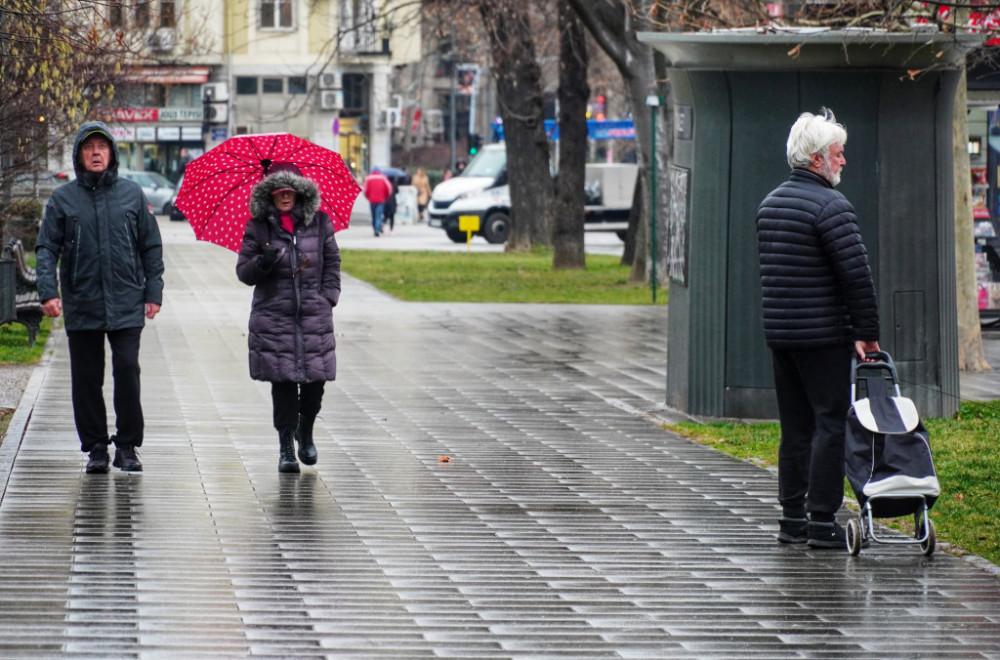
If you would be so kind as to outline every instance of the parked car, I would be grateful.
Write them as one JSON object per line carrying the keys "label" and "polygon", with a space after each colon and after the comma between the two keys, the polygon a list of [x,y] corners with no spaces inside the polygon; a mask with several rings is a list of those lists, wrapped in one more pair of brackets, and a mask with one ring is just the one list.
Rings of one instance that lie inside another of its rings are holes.
{"label": "parked car", "polygon": [[183,221],[186,219],[182,212],[176,205],[176,200],[182,186],[184,178],[183,173],[177,182],[174,194],[170,201],[170,209],[168,214],[171,221]]}
{"label": "parked car", "polygon": [[48,198],[54,189],[74,178],[70,173],[43,171],[41,172],[22,172],[12,176],[11,189],[11,194],[16,197]]}
{"label": "parked car", "polygon": [[170,181],[160,174],[155,172],[124,170],[119,170],[118,176],[137,183],[141,186],[146,197],[154,213],[170,214],[173,205],[172,201],[175,196],[175,187]]}
{"label": "parked car", "polygon": [[[489,243],[505,243],[510,229],[510,196],[507,178],[505,145],[500,143],[485,146],[460,175],[444,181],[434,188],[428,210],[428,226],[442,228],[451,240],[458,243],[467,242],[466,233],[459,230],[459,217],[464,216],[478,216],[480,229],[475,234],[484,237]],[[585,231],[614,231],[621,240],[625,240],[639,166],[629,163],[587,163],[585,167],[585,194],[584,223]]]}

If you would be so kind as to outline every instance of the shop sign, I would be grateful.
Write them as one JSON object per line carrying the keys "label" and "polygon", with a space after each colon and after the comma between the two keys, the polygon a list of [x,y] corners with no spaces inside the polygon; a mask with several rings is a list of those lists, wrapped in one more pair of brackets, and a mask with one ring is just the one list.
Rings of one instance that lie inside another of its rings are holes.
{"label": "shop sign", "polygon": [[158,109],[158,116],[160,121],[195,121],[200,122],[203,120],[204,110],[201,106],[194,108],[162,108]]}
{"label": "shop sign", "polygon": [[135,140],[141,142],[152,142],[156,141],[156,131],[155,127],[150,126],[136,127]]}
{"label": "shop sign", "polygon": [[131,142],[135,141],[136,131],[135,127],[125,127],[111,126],[110,131],[112,136],[116,142]]}
{"label": "shop sign", "polygon": [[111,111],[114,119],[121,122],[141,122],[158,121],[159,113],[159,108],[116,108]]}
{"label": "shop sign", "polygon": [[183,126],[181,129],[181,141],[202,141],[202,126]]}
{"label": "shop sign", "polygon": [[158,127],[156,133],[158,141],[180,141],[180,127],[173,126],[175,127]]}

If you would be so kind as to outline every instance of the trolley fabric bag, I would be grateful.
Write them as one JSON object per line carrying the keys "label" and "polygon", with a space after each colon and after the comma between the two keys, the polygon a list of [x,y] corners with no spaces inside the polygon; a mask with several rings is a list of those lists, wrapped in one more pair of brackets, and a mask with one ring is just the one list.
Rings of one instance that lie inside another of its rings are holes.
{"label": "trolley fabric bag", "polygon": [[[925,501],[929,510],[941,492],[932,459],[928,434],[912,401],[899,395],[895,372],[890,363],[859,363],[855,368],[852,378],[859,380],[858,373],[864,370],[879,372],[863,378],[866,391],[865,398],[854,400],[855,384],[852,380],[852,405],[848,413],[845,440],[846,475],[862,508],[870,497],[879,496],[871,502],[873,517],[897,517],[921,511]],[[886,390],[885,370],[891,374],[896,393],[893,397]]]}

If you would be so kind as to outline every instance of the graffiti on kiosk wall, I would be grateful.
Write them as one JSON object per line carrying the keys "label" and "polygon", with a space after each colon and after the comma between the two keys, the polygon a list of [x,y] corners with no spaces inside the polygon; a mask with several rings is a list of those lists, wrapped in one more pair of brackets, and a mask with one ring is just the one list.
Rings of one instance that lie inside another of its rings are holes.
{"label": "graffiti on kiosk wall", "polygon": [[669,277],[680,284],[686,284],[686,234],[688,215],[688,193],[689,169],[671,166],[669,174],[671,196],[667,222],[668,244],[668,261],[667,265]]}

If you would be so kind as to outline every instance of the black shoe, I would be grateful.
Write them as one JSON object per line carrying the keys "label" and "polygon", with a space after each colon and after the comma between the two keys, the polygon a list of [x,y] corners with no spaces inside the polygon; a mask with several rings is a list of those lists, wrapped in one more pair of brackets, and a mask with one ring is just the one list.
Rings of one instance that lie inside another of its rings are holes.
{"label": "black shoe", "polygon": [[808,524],[808,538],[807,543],[809,547],[821,549],[847,549],[846,538],[846,532],[843,526],[835,522],[816,522],[810,521]]}
{"label": "black shoe", "polygon": [[318,459],[318,453],[313,440],[313,428],[315,417],[304,416],[300,416],[296,437],[298,441],[298,458],[304,464],[310,466],[315,465]]}
{"label": "black shoe", "polygon": [[117,467],[126,472],[139,472],[143,471],[143,467],[139,459],[137,449],[133,447],[116,446],[115,457],[113,463],[114,467]]}
{"label": "black shoe", "polygon": [[294,444],[295,440],[296,427],[291,426],[280,429],[279,433],[279,464],[278,468],[280,473],[300,473],[300,468],[295,453],[295,448]]}
{"label": "black shoe", "polygon": [[778,541],[782,543],[795,544],[806,543],[808,538],[807,529],[808,522],[806,518],[794,518],[782,517],[779,521],[779,528]]}
{"label": "black shoe", "polygon": [[107,446],[103,444],[99,444],[92,449],[89,453],[89,460],[86,467],[86,473],[91,474],[103,474],[109,472],[109,462],[110,458],[108,453]]}

